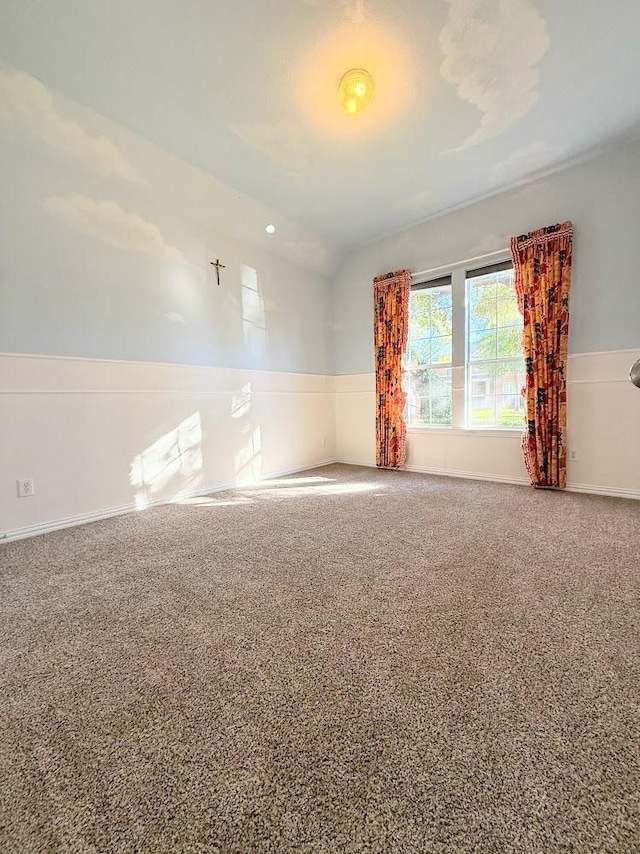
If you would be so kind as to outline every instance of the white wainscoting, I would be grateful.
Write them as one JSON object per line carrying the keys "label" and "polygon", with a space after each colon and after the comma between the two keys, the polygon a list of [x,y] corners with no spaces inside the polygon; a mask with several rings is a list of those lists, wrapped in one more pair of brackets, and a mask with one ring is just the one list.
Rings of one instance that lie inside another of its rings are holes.
{"label": "white wainscoting", "polygon": [[[337,377],[156,364],[0,354],[0,539],[9,540],[127,512],[185,496],[204,494],[246,481],[294,472],[335,461],[370,466],[375,464],[375,386],[373,373]],[[628,382],[628,370],[640,350],[572,355],[569,368],[569,448],[576,448],[578,460],[568,462],[568,485],[571,490],[640,499],[640,392]],[[527,483],[518,433],[430,429],[409,432],[408,470],[512,483]],[[35,497],[17,499],[16,479],[28,477],[35,479]]]}
{"label": "white wainscoting", "polygon": [[[568,488],[577,491],[640,499],[640,391],[632,386],[628,379],[629,367],[640,355],[640,350],[571,355],[568,370],[568,447],[577,450],[577,460],[568,462]],[[427,428],[409,431],[407,470],[513,483],[528,483],[520,449],[520,434],[516,432]],[[370,466],[375,464],[375,375],[369,374],[336,376],[336,455],[340,461]]]}
{"label": "white wainscoting", "polygon": [[[297,471],[335,460],[335,423],[333,377],[159,364],[0,354],[0,422],[3,430],[0,451],[0,537],[9,540],[139,509],[180,496],[203,494],[242,482]],[[35,496],[17,499],[16,479],[34,477]]]}

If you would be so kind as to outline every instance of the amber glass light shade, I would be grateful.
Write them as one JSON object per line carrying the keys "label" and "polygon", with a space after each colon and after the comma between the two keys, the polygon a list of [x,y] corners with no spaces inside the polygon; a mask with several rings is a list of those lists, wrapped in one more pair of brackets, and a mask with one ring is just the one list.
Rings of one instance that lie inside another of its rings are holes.
{"label": "amber glass light shade", "polygon": [[351,69],[344,74],[340,82],[339,91],[340,100],[345,111],[350,115],[355,115],[364,109],[370,102],[373,96],[373,81],[370,74],[366,71],[362,69]]}

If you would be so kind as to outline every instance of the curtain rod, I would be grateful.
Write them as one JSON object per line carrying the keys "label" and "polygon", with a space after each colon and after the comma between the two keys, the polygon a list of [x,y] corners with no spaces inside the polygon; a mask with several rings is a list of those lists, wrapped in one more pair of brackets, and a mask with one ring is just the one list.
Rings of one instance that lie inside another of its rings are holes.
{"label": "curtain rod", "polygon": [[411,278],[415,279],[427,275],[429,275],[471,263],[476,263],[495,256],[504,255],[510,252],[510,247],[498,250],[476,257],[443,265],[423,271],[412,273]]}

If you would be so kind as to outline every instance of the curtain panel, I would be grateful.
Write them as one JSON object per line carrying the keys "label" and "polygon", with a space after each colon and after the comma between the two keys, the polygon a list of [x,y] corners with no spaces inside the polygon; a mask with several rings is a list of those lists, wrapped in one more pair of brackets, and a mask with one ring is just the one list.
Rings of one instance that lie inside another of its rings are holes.
{"label": "curtain panel", "polygon": [[397,468],[403,465],[406,459],[406,425],[404,415],[406,396],[403,387],[403,358],[407,348],[411,275],[409,270],[401,270],[374,278],[374,343],[375,347],[377,412],[376,421],[376,466]]}
{"label": "curtain panel", "polygon": [[571,280],[573,228],[571,222],[564,222],[512,238],[511,249],[515,272],[515,281],[519,307],[524,319],[523,346],[526,368],[525,400],[527,421],[522,443],[525,464],[533,486],[562,489],[566,487],[566,422],[566,370],[568,349],[569,303]]}

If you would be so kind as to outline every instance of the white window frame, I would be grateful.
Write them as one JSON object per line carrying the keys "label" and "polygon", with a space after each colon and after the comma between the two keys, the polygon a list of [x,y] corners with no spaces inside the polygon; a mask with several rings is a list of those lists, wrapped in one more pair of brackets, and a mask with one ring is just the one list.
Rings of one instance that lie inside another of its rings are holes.
{"label": "white window frame", "polygon": [[451,370],[452,374],[452,425],[415,425],[407,424],[408,433],[426,433],[450,435],[470,435],[474,434],[516,439],[522,434],[523,427],[469,426],[467,420],[468,320],[466,286],[467,273],[484,266],[495,265],[512,261],[509,251],[505,250],[434,269],[412,280],[412,287],[429,286],[430,283],[451,276],[453,315],[453,346]]}

